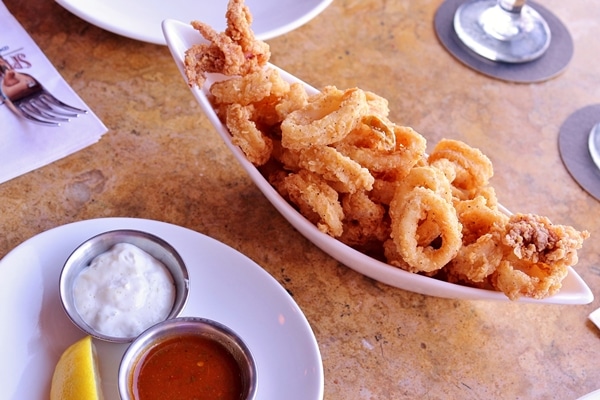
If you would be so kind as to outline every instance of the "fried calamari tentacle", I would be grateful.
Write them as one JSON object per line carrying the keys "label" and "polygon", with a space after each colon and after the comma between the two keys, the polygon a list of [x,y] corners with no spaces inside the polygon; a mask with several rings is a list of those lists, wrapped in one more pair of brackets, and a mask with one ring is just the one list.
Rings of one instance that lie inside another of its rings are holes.
{"label": "fried calamari tentacle", "polygon": [[[235,44],[230,39],[225,37],[219,39],[219,35],[213,28],[206,24],[198,21],[193,21],[191,24],[193,28],[199,31],[200,33],[209,43],[205,43],[197,44],[188,49],[185,54],[184,61],[185,71],[188,81],[189,87],[196,86],[201,87],[206,79],[206,73],[224,71],[227,69],[226,64],[234,64],[243,62],[243,54]],[[228,54],[228,62],[225,58],[225,54]],[[219,45],[214,44],[218,41]]]}
{"label": "fried calamari tentacle", "polygon": [[260,69],[266,65],[270,56],[270,50],[268,44],[256,39],[250,27],[252,21],[252,17],[248,7],[244,5],[243,0],[229,0],[226,14],[227,20],[227,29],[221,33],[217,33],[211,26],[199,21],[194,21],[190,24],[210,43],[194,45],[186,51],[184,61],[185,71],[189,85],[201,87],[206,79],[206,73],[219,73],[230,76],[237,75],[244,75],[250,72]]}
{"label": "fried calamari tentacle", "polygon": [[251,26],[253,18],[248,6],[244,5],[244,0],[230,0],[226,13],[227,27],[224,34],[229,37],[240,46],[250,67],[248,70],[252,70],[256,67],[265,66],[270,57],[269,46],[265,43],[256,39]]}
{"label": "fried calamari tentacle", "polygon": [[553,224],[548,218],[531,214],[513,214],[506,226],[505,234],[502,241],[503,245],[507,246],[512,254],[519,259],[533,263],[545,263],[557,266],[564,266],[575,265],[578,261],[577,250],[581,248],[585,239],[589,237],[589,232],[585,231],[580,232],[569,226]]}
{"label": "fried calamari tentacle", "polygon": [[389,237],[389,223],[385,221],[386,211],[382,205],[376,203],[370,199],[366,191],[362,190],[351,194],[347,194],[342,197],[342,206],[344,213],[344,231],[339,240],[351,246],[364,246],[374,242],[382,242]]}
{"label": "fried calamari tentacle", "polygon": [[306,106],[308,97],[303,85],[299,83],[294,83],[290,85],[289,89],[280,99],[278,103],[275,107],[275,109],[279,117],[279,121],[283,121],[289,114]]}
{"label": "fried calamari tentacle", "polygon": [[525,296],[541,299],[555,294],[560,288],[563,280],[568,272],[568,266],[577,263],[577,250],[581,248],[584,240],[589,236],[589,232],[585,231],[580,232],[569,226],[557,225],[552,224],[548,218],[531,214],[516,214],[511,216],[502,233],[501,244],[504,248],[504,259],[490,278],[495,289],[503,292],[512,300]]}
{"label": "fried calamari tentacle", "polygon": [[468,191],[477,189],[488,184],[490,179],[493,175],[493,169],[491,161],[479,150],[469,146],[462,142],[456,140],[442,139],[437,144],[428,158],[429,163],[433,164],[438,160],[445,159],[451,162],[451,164],[442,164],[447,167],[451,165],[454,170],[444,172],[449,176],[455,176],[451,181],[452,185],[459,189]]}
{"label": "fried calamari tentacle", "polygon": [[292,173],[285,177],[277,189],[294,204],[298,206],[300,212],[315,224],[319,230],[332,236],[337,237],[341,235],[343,231],[343,226],[342,222],[344,215],[342,207],[339,201],[338,194],[327,182],[317,175],[305,170],[301,170],[297,173]]}
{"label": "fried calamari tentacle", "polygon": [[[412,191],[402,196],[395,197],[390,206],[391,226],[391,237],[396,245],[399,254],[408,265],[411,272],[434,272],[445,266],[458,252],[462,244],[461,237],[461,228],[455,211],[451,204],[433,190],[423,187],[415,187]],[[440,237],[430,243],[421,243],[418,233],[419,226],[427,222],[439,227]]]}
{"label": "fried calamari tentacle", "polygon": [[258,129],[255,124],[251,119],[253,112],[252,106],[242,106],[238,104],[231,104],[226,109],[226,123],[232,136],[231,142],[240,147],[250,162],[257,166],[263,165],[270,159],[273,146],[271,139]]}
{"label": "fried calamari tentacle", "polygon": [[303,108],[290,113],[281,124],[282,140],[283,147],[298,149],[306,147],[328,145],[342,140],[348,133],[354,129],[368,110],[368,106],[365,94],[361,89],[350,89],[343,91],[331,86],[324,88],[322,92],[309,98],[307,105]]}

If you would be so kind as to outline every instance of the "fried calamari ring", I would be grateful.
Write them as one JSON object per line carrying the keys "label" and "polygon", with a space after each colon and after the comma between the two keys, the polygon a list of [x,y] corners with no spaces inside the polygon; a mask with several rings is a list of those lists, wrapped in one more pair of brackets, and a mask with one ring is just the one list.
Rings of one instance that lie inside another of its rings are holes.
{"label": "fried calamari ring", "polygon": [[[391,237],[396,245],[398,253],[407,264],[410,272],[433,272],[439,270],[455,257],[462,245],[461,236],[461,227],[454,209],[451,204],[433,190],[422,187],[415,187],[412,191],[401,197],[395,197],[390,206],[391,226]],[[426,245],[419,244],[418,229],[426,221],[432,222],[439,227],[440,239]]]}
{"label": "fried calamari ring", "polygon": [[462,238],[463,244],[456,257],[445,267],[448,280],[454,282],[473,284],[485,283],[490,275],[494,272],[504,256],[504,250],[501,244],[501,238],[508,220],[508,216],[493,208],[488,205],[488,199],[482,195],[470,200],[459,200],[454,202],[458,218],[462,226]]}
{"label": "fried calamari ring", "polygon": [[445,268],[448,281],[453,282],[470,284],[487,282],[488,277],[495,272],[499,264],[503,258],[503,250],[501,245],[499,245],[499,237],[492,233],[487,233],[477,238],[477,240],[467,245],[463,245],[456,256],[449,263]]}
{"label": "fried calamari ring", "polygon": [[442,172],[437,169],[430,166],[413,167],[408,174],[408,175],[398,182],[395,195],[398,199],[397,201],[406,196],[416,187],[423,187],[431,190],[440,196],[445,200],[450,203],[452,202],[452,191],[450,183]]}
{"label": "fried calamari ring", "polygon": [[339,240],[351,246],[363,246],[373,242],[382,242],[389,237],[389,223],[385,222],[386,210],[382,205],[376,203],[370,199],[366,191],[362,190],[351,194],[347,194],[342,197],[342,208],[344,212],[344,231]]}
{"label": "fried calamari ring", "polygon": [[[458,218],[462,225],[463,244],[467,245],[474,243],[480,237],[495,230],[503,230],[508,221],[509,217],[495,208],[489,207],[486,198],[482,196],[478,196],[473,199],[457,201],[454,204]],[[498,236],[498,243],[500,242]]]}
{"label": "fried calamari ring", "polygon": [[371,115],[386,118],[389,114],[390,110],[389,109],[389,104],[388,100],[374,93],[369,91],[365,91],[366,98],[369,106],[369,110],[368,114]]}
{"label": "fried calamari ring", "polygon": [[226,123],[232,136],[232,143],[240,147],[250,162],[257,166],[263,165],[270,159],[273,148],[272,140],[256,127],[256,125],[251,119],[253,111],[251,106],[242,106],[238,104],[232,104],[226,107]]}
{"label": "fried calamari ring", "polygon": [[[297,173],[293,173],[284,178],[282,184],[277,188],[284,197],[287,196],[291,202],[297,205],[301,213],[318,226],[316,227],[321,231],[334,237],[340,236],[343,231],[343,225],[342,221],[344,217],[343,210],[338,198],[338,193],[321,178],[315,174],[305,170],[301,170]],[[316,215],[316,219],[310,217]]]}
{"label": "fried calamari ring", "polygon": [[243,76],[238,76],[225,80],[213,83],[210,88],[210,92],[214,97],[214,102],[217,104],[228,103],[226,104],[236,103],[244,106],[249,104],[258,102],[269,96],[282,97],[290,90],[290,85],[281,78],[277,70],[270,68],[265,68],[250,73]]}
{"label": "fried calamari ring", "polygon": [[299,161],[300,155],[300,151],[287,149],[281,145],[281,141],[277,139],[273,139],[273,148],[272,155],[273,159],[280,163],[283,170],[290,172],[296,172],[300,170]]}
{"label": "fried calamari ring", "polygon": [[391,151],[385,151],[369,148],[358,147],[343,141],[334,145],[339,151],[361,164],[365,168],[369,169],[374,176],[390,180],[398,180],[406,176],[413,167],[422,159],[426,146],[426,140],[411,128],[394,126],[394,132],[396,147]]}
{"label": "fried calamari ring", "polygon": [[354,88],[343,91],[331,86],[324,88],[322,92],[310,98],[306,106],[289,114],[281,124],[282,142],[284,147],[295,149],[321,145],[328,145],[342,140],[348,133],[354,129],[368,110],[368,105],[365,94],[362,90]]}
{"label": "fried calamari ring", "polygon": [[307,102],[308,96],[305,89],[303,85],[299,83],[294,83],[290,85],[288,92],[284,94],[275,107],[275,109],[281,121],[283,121],[289,114],[306,106]]}
{"label": "fried calamari ring", "polygon": [[390,181],[376,178],[374,182],[372,191],[370,193],[371,198],[376,202],[381,204],[388,205],[390,204],[394,197],[397,185],[397,181]]}
{"label": "fried calamari ring", "polygon": [[543,263],[531,263],[520,261],[510,260],[503,260],[499,265],[491,277],[492,286],[497,290],[502,291],[510,300],[515,300],[522,296],[524,296],[538,299],[542,299],[557,293],[562,285],[562,282],[569,272],[567,266],[553,266]]}
{"label": "fried calamari ring", "polygon": [[449,160],[455,171],[445,173],[454,175],[454,179],[451,179],[451,183],[459,189],[466,190],[473,190],[488,184],[489,180],[493,175],[493,169],[491,161],[481,151],[466,144],[460,141],[448,139],[441,139],[428,157],[429,164],[433,164],[436,160],[444,159]]}
{"label": "fried calamari ring", "polygon": [[480,196],[486,200],[487,205],[490,209],[499,211],[499,205],[498,201],[494,187],[487,185],[489,186],[484,186],[476,190],[471,193],[472,199]]}
{"label": "fried calamari ring", "polygon": [[386,151],[392,151],[396,149],[396,135],[394,131],[394,124],[385,117],[369,114],[364,117],[353,131],[352,131],[343,139],[343,143],[363,148]]}
{"label": "fried calamari ring", "polygon": [[326,180],[332,183],[339,192],[348,193],[353,193],[359,190],[371,190],[374,180],[368,169],[364,168],[356,162],[340,153],[334,148],[327,146],[314,146],[300,151],[298,166],[312,172],[319,174]]}
{"label": "fried calamari ring", "polygon": [[439,240],[441,233],[441,228],[437,222],[431,218],[422,221],[417,228],[416,234],[417,242],[418,246],[423,247],[431,246],[436,247],[437,245],[436,240]]}
{"label": "fried calamari ring", "polygon": [[384,256],[388,264],[400,268],[404,270],[409,271],[411,268],[403,259],[398,250],[396,244],[393,239],[389,238],[383,242]]}

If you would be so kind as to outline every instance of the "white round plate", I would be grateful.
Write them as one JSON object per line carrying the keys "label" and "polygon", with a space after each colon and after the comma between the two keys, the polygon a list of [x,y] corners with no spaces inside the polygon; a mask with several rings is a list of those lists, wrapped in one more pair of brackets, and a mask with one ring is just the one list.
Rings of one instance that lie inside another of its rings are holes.
{"label": "white round plate", "polygon": [[600,389],[598,389],[579,398],[576,400],[600,400]]}
{"label": "white round plate", "polygon": [[[190,274],[190,297],[181,316],[200,316],[220,321],[242,336],[255,357],[258,370],[258,398],[268,400],[303,400],[322,399],[324,386],[322,362],[316,339],[304,315],[292,298],[276,280],[250,259],[226,245],[192,230],[157,221],[126,218],[108,218],[83,221],[62,226],[37,235],[18,246],[0,261],[0,318],[3,332],[0,344],[0,374],[3,382],[2,397],[9,399],[46,399],[49,395],[51,378],[58,359],[66,347],[85,335],[69,321],[61,306],[58,291],[58,282],[63,263],[72,251],[87,238],[108,230],[127,228],[150,232],[164,239],[177,249],[186,263]],[[106,400],[119,400],[117,388],[118,363],[127,345],[114,344],[95,341],[99,359],[102,384]]]}
{"label": "white round plate", "polygon": [[[305,218],[280,195],[245,156],[239,147],[232,143],[230,132],[216,114],[208,98],[208,89],[215,80],[223,80],[223,75],[209,74],[203,88],[192,87],[191,91],[209,120],[245,171],[273,206],[304,236],[325,252],[345,265],[364,275],[376,280],[405,290],[432,296],[457,299],[510,301],[505,294],[497,291],[468,287],[439,280],[422,275],[409,272],[374,259],[344,244],[340,241],[322,232]],[[164,20],[163,29],[171,53],[185,81],[187,80],[184,69],[184,55],[186,50],[204,39],[188,24],[175,20]],[[569,267],[568,275],[564,279],[559,293],[541,300],[523,297],[517,301],[521,302],[567,304],[587,304],[592,302],[594,297],[590,289],[573,268]],[[270,66],[278,69],[283,79],[289,82],[299,82],[306,85],[308,93],[316,93],[315,89],[288,73],[270,64]]]}
{"label": "white round plate", "polygon": [[[118,0],[55,0],[58,4],[77,16],[90,23],[104,29],[123,36],[146,42],[164,45],[165,40],[161,30],[161,22],[165,19],[177,19],[183,21],[199,20],[208,24],[218,31],[223,31],[226,26],[225,16],[228,0],[202,0],[198,1],[180,0],[130,0],[126,1]],[[284,34],[299,27],[320,14],[333,0],[248,0],[244,3],[250,8],[253,16],[253,29],[258,39],[265,40]]]}

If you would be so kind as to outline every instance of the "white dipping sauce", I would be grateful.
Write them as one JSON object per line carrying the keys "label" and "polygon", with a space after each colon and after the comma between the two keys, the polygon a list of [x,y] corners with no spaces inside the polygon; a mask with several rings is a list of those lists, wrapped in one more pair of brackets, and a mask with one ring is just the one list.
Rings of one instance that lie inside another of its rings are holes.
{"label": "white dipping sauce", "polygon": [[76,309],[86,323],[101,333],[112,336],[136,336],[149,327],[165,319],[171,311],[175,296],[175,289],[172,277],[165,265],[138,247],[127,243],[118,243],[110,250],[94,258],[89,267],[84,269],[75,279],[73,291]]}

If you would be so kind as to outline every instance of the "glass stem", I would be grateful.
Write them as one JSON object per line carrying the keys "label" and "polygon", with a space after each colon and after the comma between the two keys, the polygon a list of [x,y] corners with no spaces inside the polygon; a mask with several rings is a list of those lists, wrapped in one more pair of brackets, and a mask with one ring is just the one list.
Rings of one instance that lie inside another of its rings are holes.
{"label": "glass stem", "polygon": [[512,13],[517,14],[521,13],[521,11],[527,0],[498,0],[498,5],[504,10]]}

